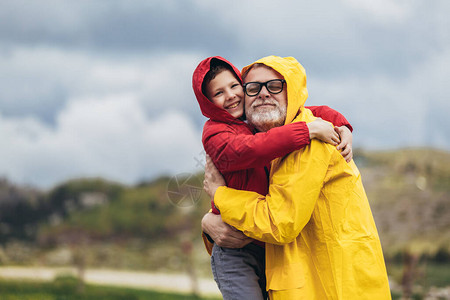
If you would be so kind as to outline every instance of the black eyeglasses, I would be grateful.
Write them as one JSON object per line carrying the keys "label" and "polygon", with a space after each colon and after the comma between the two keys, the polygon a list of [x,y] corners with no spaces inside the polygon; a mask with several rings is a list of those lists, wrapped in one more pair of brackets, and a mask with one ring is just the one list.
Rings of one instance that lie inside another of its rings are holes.
{"label": "black eyeglasses", "polygon": [[287,82],[283,79],[274,79],[263,83],[259,82],[249,82],[244,84],[243,87],[246,94],[251,97],[256,96],[259,94],[263,86],[265,86],[268,91],[272,94],[278,94],[282,92],[283,90],[284,83]]}

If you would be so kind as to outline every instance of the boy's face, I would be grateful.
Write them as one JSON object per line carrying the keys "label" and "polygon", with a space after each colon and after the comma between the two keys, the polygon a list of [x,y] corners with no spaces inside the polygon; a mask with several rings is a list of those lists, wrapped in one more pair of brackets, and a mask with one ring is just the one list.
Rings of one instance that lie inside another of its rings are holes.
{"label": "boy's face", "polygon": [[225,70],[220,73],[213,79],[207,84],[206,91],[206,96],[217,106],[224,109],[234,117],[237,118],[241,117],[243,115],[244,105],[244,94],[242,86],[233,73],[229,70]]}

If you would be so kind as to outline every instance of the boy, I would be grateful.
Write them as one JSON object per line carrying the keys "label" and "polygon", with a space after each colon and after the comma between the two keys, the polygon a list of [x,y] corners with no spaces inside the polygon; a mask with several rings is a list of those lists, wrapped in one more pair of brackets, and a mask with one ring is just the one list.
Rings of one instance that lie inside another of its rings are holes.
{"label": "boy", "polygon": [[[193,88],[203,114],[210,119],[204,124],[202,140],[206,152],[223,175],[228,186],[237,189],[251,191],[267,195],[269,167],[271,161],[277,157],[281,157],[310,143],[310,139],[317,138],[336,146],[339,141],[339,136],[330,124],[321,120],[309,123],[301,122],[275,128],[264,133],[258,133],[245,122],[244,107],[244,95],[241,76],[239,70],[226,60],[218,56],[208,58],[200,62],[193,75]],[[266,299],[264,260],[264,244],[256,241],[241,249],[222,248],[207,242],[204,234],[205,245],[211,255],[211,265],[214,276],[224,299]],[[346,126],[351,129],[350,125],[342,115],[326,106],[320,107],[309,107],[317,117],[321,117],[337,126]],[[276,89],[269,84],[268,89]],[[213,206],[213,212],[218,212]]]}

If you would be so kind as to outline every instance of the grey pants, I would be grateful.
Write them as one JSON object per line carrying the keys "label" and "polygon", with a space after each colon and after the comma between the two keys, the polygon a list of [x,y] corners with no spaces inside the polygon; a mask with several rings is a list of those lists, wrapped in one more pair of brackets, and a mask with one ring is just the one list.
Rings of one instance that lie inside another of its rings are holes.
{"label": "grey pants", "polygon": [[214,278],[222,294],[224,300],[240,300],[244,299],[259,300],[263,300],[267,299],[265,271],[265,249],[254,244],[250,244],[240,249],[223,248],[214,244],[211,257],[211,265]]}

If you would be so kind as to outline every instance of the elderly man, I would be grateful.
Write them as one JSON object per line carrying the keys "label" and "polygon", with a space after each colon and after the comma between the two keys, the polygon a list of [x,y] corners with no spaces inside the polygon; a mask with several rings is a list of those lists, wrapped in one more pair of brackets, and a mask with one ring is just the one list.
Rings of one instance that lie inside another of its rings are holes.
{"label": "elderly man", "polygon": [[[205,175],[205,188],[211,196],[224,221],[251,238],[266,242],[266,266],[267,288],[271,299],[391,299],[380,241],[358,170],[353,161],[347,163],[334,146],[313,140],[311,144],[284,157],[276,159],[271,163],[269,194],[264,196],[254,192],[234,190],[226,187],[217,170],[207,168]],[[247,119],[260,131],[299,121],[311,122],[315,119],[309,110],[303,107],[307,97],[306,77],[303,67],[293,58],[284,58],[269,56],[243,69]],[[275,94],[267,89],[268,83],[284,86]]]}

